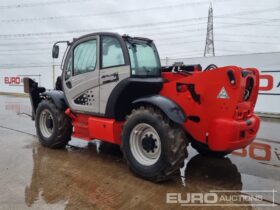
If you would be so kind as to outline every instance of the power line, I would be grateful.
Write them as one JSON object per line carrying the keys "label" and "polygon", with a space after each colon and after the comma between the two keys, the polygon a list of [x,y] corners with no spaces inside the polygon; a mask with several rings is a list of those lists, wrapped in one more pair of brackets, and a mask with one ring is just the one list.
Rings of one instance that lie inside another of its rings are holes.
{"label": "power line", "polygon": [[177,45],[186,44],[190,44],[203,43],[203,40],[197,40],[193,41],[187,41],[177,42],[165,43],[159,44],[161,43],[157,43],[158,46],[164,46]]}
{"label": "power line", "polygon": [[12,49],[0,50],[0,52],[11,52],[9,51],[13,52],[12,51],[18,52],[16,51],[39,51],[46,50],[50,50],[50,48],[29,48],[25,49]]}
{"label": "power line", "polygon": [[[181,22],[189,21],[191,19],[179,19],[181,20],[166,21],[154,23],[145,24],[133,25],[129,25],[113,27],[107,27],[96,29],[84,29],[65,31],[61,31],[43,32],[33,33],[13,34],[4,34],[0,35],[0,39],[4,39],[12,37],[29,37],[46,36],[50,36],[55,35],[79,33],[88,32],[93,32],[109,30],[110,31],[118,29],[131,28],[139,28],[152,27],[157,25],[160,24],[164,25],[169,24],[176,22],[176,23]],[[236,27],[242,26],[257,25],[266,21],[260,21],[262,22],[257,22],[241,23],[237,25],[231,25],[219,27],[215,27],[215,29],[220,29]],[[200,29],[192,30],[194,29],[190,29],[188,30],[184,30],[186,33],[186,31],[190,31],[191,32],[204,30],[205,29]],[[169,32],[169,34],[182,32],[183,30],[179,31],[177,31]],[[162,35],[157,32],[156,35]]]}
{"label": "power line", "polygon": [[244,23],[222,23],[225,24],[229,25],[227,26],[214,27],[217,28],[231,27],[240,26],[256,26],[254,25],[260,26],[260,24],[268,23],[272,22],[269,20],[265,20],[263,21],[248,22]]}
{"label": "power line", "polygon": [[[151,32],[148,31],[150,31],[149,29],[145,29],[145,34],[142,35],[146,36],[149,35],[153,36],[154,35],[158,35],[159,37],[160,38],[167,35],[172,34],[177,34],[184,33],[185,35],[186,29],[185,31],[183,30],[181,26],[176,26],[167,26],[163,27],[161,26],[156,26],[161,28],[156,29],[157,32],[155,33],[151,33],[153,32],[155,27],[154,26]],[[0,43],[2,39],[3,40],[4,40],[6,44],[6,40],[12,40],[31,39],[31,37],[33,41],[34,38],[33,37],[34,37],[39,40],[46,39],[49,41],[50,40],[51,40],[50,43],[53,43],[59,39],[68,40],[72,40],[73,36],[67,38],[66,35],[62,34],[55,35],[51,36],[52,38],[49,37],[48,34],[44,34],[46,35],[41,35],[44,37],[38,36],[31,36],[29,37],[25,36],[11,37],[1,38],[1,34],[0,37]],[[193,33],[188,37],[194,36],[195,37],[203,34],[199,33],[201,34],[197,34],[197,31],[191,30],[186,30],[188,31]],[[129,30],[127,34],[131,35],[135,33],[137,33],[137,37],[138,36],[141,34],[136,32],[138,31],[131,31]],[[170,32],[170,28],[178,28],[178,31],[176,31]],[[188,24],[184,26],[192,25],[196,25],[205,24],[206,26],[206,23],[199,23],[195,24]],[[73,32],[78,34],[74,37],[77,37],[81,35],[77,31]],[[159,34],[159,30],[162,30],[160,29],[164,29],[168,31],[161,31]],[[96,32],[94,31],[89,29],[90,32]],[[69,33],[66,31],[62,33]]]}
{"label": "power line", "polygon": [[256,22],[242,23],[233,25],[229,25],[225,26],[215,27],[215,29],[221,29],[228,28],[241,27],[246,26],[244,27],[253,26],[260,26],[261,23],[265,23],[267,21],[259,21],[261,22]]}
{"label": "power line", "polygon": [[[184,7],[200,5],[205,4],[209,4],[209,1],[202,1],[200,2],[195,2],[173,5],[164,6],[150,7],[138,9],[125,10],[112,12],[105,12],[94,14],[84,14],[60,16],[38,17],[32,18],[8,19],[4,19],[0,20],[0,22],[4,23],[23,22],[45,21],[51,21],[67,19],[78,18],[91,17],[112,15],[121,14],[134,13],[141,12],[145,12],[157,10],[180,8]],[[222,0],[225,1],[233,1],[231,0]],[[218,1],[218,3],[220,2],[222,1]]]}
{"label": "power line", "polygon": [[[266,20],[275,21],[279,21],[280,19],[280,18],[262,18],[256,17],[252,18],[248,17],[240,17],[228,16],[226,17],[222,17],[224,20],[224,18],[231,19],[235,19],[250,20]],[[221,18],[219,17],[214,17],[217,18]],[[250,15],[249,13],[248,15]]]}
{"label": "power line", "polygon": [[246,44],[244,43],[249,44],[263,44],[270,45],[274,45],[277,43],[267,42],[259,42],[245,41],[230,40],[222,40],[218,39],[215,41],[219,42],[223,42],[234,43],[241,43]]}
{"label": "power line", "polygon": [[280,7],[275,7],[271,8],[268,8],[255,10],[247,11],[242,11],[234,13],[230,13],[216,16],[213,17],[216,18],[223,18],[232,16],[247,15],[253,14],[255,13],[259,13],[257,14],[262,13],[276,11],[278,11],[280,8]]}
{"label": "power line", "polygon": [[[10,42],[0,43],[0,46],[23,46],[40,45],[46,45],[50,46],[58,40],[53,40],[55,41],[43,42],[45,41],[39,42]],[[168,40],[175,40],[184,38],[184,39],[188,37],[192,37],[196,38],[197,37],[201,37],[205,35],[203,34],[192,34],[187,36],[181,37],[173,37],[175,36],[164,38],[160,37],[153,41],[158,42]]]}
{"label": "power line", "polygon": [[[37,67],[35,68],[41,67],[39,68],[44,67],[53,67],[53,65],[35,65],[21,66],[22,65],[14,66],[1,66],[0,64],[0,70],[1,68],[4,69],[11,69],[26,68],[34,68]],[[58,66],[60,65],[56,65],[54,66]]]}
{"label": "power line", "polygon": [[171,36],[173,37],[163,38],[159,37],[159,38],[154,40],[154,42],[159,43],[157,42],[168,40],[173,40],[182,39],[186,40],[185,38],[191,37],[194,38],[205,36],[205,34],[198,34],[184,35],[183,33],[183,37],[177,37]]}
{"label": "power line", "polygon": [[[252,25],[257,25],[261,24],[261,26],[274,26],[278,27],[280,25],[271,24],[271,20],[264,20],[266,21],[256,22],[252,22],[252,23],[250,22],[247,24]],[[215,24],[217,23],[217,24],[232,25],[239,25],[244,24],[242,23],[238,22],[240,23],[226,22],[222,22],[216,21]]]}
{"label": "power line", "polygon": [[[203,4],[207,4],[210,2],[208,1],[204,1],[200,2],[196,2],[180,4],[176,5],[172,5],[157,7],[153,7],[138,9],[127,10],[112,12],[106,12],[95,14],[83,14],[75,15],[61,16],[57,16],[29,18],[11,19],[4,19],[0,20],[0,22],[4,23],[23,22],[44,21],[48,21],[46,20],[52,21],[64,19],[75,18],[91,17],[96,16],[104,16],[109,15],[122,14],[140,12],[144,12],[156,10],[169,9],[179,8],[181,9],[182,7],[198,5]],[[229,15],[246,15],[257,12],[259,13],[262,12],[274,11],[279,10],[279,6],[275,8],[271,8],[256,10],[249,13],[249,11],[229,14],[219,15],[221,16],[215,16],[215,18],[235,18],[233,17],[229,17]],[[64,1],[57,1],[41,3],[36,3],[24,4],[27,5],[35,5],[40,6],[53,4],[57,4],[57,2],[64,3],[69,3],[69,2],[73,3],[81,1],[81,0],[66,0]],[[23,6],[16,5],[12,5],[13,7],[18,8],[22,8]],[[226,1],[233,1],[231,0],[223,0]],[[89,0],[82,0],[84,1],[91,1]],[[218,1],[219,4],[222,1]],[[0,8],[1,10],[1,5]]]}
{"label": "power line", "polygon": [[76,3],[83,2],[88,2],[93,0],[57,0],[55,1],[49,1],[43,2],[29,3],[16,4],[6,5],[0,5],[0,10],[7,9],[16,9],[30,7],[47,6],[62,4]]}
{"label": "power line", "polygon": [[[180,28],[177,28],[180,30],[174,31],[169,32],[171,31],[168,29],[175,27],[175,28],[178,26],[165,26],[163,29],[169,30],[165,32],[161,31],[160,35],[158,31],[158,29],[156,33],[147,32],[147,30],[145,30],[145,34],[148,35],[159,35],[161,36],[167,34],[176,34],[188,32],[195,32],[202,31],[206,30],[203,28],[199,28],[194,30],[195,29],[185,29],[183,28],[184,26]],[[225,26],[216,26],[215,29],[232,28],[241,26],[253,26],[258,25],[258,26],[263,23],[265,23],[268,21],[258,21],[256,22],[235,23],[234,24],[228,23],[224,23],[229,25]],[[200,24],[206,25],[206,23],[193,23],[188,25],[202,25]],[[272,26],[274,26],[273,24]]]}
{"label": "power line", "polygon": [[[90,29],[70,30],[71,31],[49,32],[30,33],[22,34],[5,34],[0,35],[0,39],[15,38],[29,37],[44,36],[49,36],[65,34],[81,33],[86,32],[90,32],[106,30],[110,30],[110,31],[114,29],[135,28],[148,27],[152,27],[156,26],[160,24],[164,25],[169,24],[183,22],[189,21],[200,20],[207,18],[205,17],[198,17],[200,18],[180,19],[181,20],[167,21],[154,23],[134,25],[128,25],[115,27],[111,27],[95,29]],[[265,12],[273,10],[279,10],[280,7],[275,7],[277,8],[272,8],[260,10],[250,11],[251,12]],[[237,15],[248,14],[248,12],[237,12],[239,13],[226,14],[218,16],[221,17],[229,15]],[[253,23],[246,23],[240,24],[237,26],[248,25],[255,25],[259,23],[260,22],[257,22]],[[236,27],[236,25],[232,25],[234,26],[229,26],[232,27]],[[200,29],[195,30],[198,31],[202,29]],[[190,30],[188,31],[192,31],[194,30]]]}
{"label": "power line", "polygon": [[0,51],[0,55],[3,56],[20,56],[35,55],[40,55],[41,56],[42,55],[46,55],[51,53],[49,52],[41,52],[27,53],[1,53]]}
{"label": "power line", "polygon": [[[255,23],[249,22],[251,23],[242,23],[238,25],[231,25],[220,27],[215,27],[215,30],[218,29],[233,28],[241,26],[245,26],[256,25],[260,22],[253,22]],[[183,34],[183,35],[187,32],[192,32],[195,30],[191,29],[187,29],[189,30],[183,30],[170,32],[166,32],[166,34]],[[204,29],[196,29],[196,32],[206,30]],[[150,34],[148,35],[154,35],[150,33],[149,33],[147,34],[146,35]],[[156,33],[155,35],[162,35],[157,33]],[[278,43],[273,43],[275,44],[279,43],[277,42]],[[216,32],[215,33],[216,35]]]}
{"label": "power line", "polygon": [[[20,66],[1,66],[0,64],[0,70],[1,68],[4,69],[11,69],[26,68],[37,68],[50,67],[50,68],[54,66],[52,65],[37,65],[23,66],[18,65]],[[57,66],[61,66],[59,65],[54,65]]]}
{"label": "power line", "polygon": [[0,46],[14,46],[12,45],[20,46],[29,45],[27,46],[34,45],[43,45],[43,44],[47,45],[51,45],[55,42],[45,42],[41,41],[43,42],[19,42],[21,43],[14,42],[10,42],[0,43]]}
{"label": "power line", "polygon": [[[181,29],[184,27],[193,26],[202,25],[206,25],[206,22],[204,22],[206,19],[206,18],[199,20],[196,21],[204,21],[202,22],[189,23],[185,23],[189,21],[183,22],[179,22],[169,23],[173,25],[163,24],[165,25],[152,26],[152,28],[145,29],[145,32],[150,30],[155,31],[162,30],[160,29],[165,29],[170,30],[170,28],[175,28],[180,30]],[[135,32],[136,31],[129,31],[132,33]],[[140,30],[136,30],[137,33],[137,31],[138,31]],[[148,26],[146,27],[151,27],[149,26]],[[174,25],[175,24],[177,25]]]}
{"label": "power line", "polygon": [[[164,35],[170,35],[170,33],[161,33],[159,37],[153,40],[157,43],[163,40],[172,40],[185,39],[189,37],[201,37],[206,35],[202,33],[194,34],[190,34],[186,35],[185,30],[180,31],[182,32],[174,32],[174,34],[179,35],[174,37],[175,36],[164,38],[161,37]],[[270,38],[276,39],[280,39],[280,36],[267,35],[249,34],[241,34],[231,33],[233,34],[225,33],[221,33],[215,32],[215,36],[222,37],[220,36],[233,37],[249,37],[250,39],[253,38],[263,38],[272,39]],[[246,30],[245,32],[247,32]],[[172,33],[173,35],[173,32]]]}
{"label": "power line", "polygon": [[[243,41],[245,42],[230,40],[219,40],[222,42],[236,42],[243,43],[260,44],[271,44],[273,45],[278,43],[266,42],[249,42]],[[189,44],[197,42],[202,42],[198,40],[194,40],[196,41],[186,41],[182,42],[168,43],[158,44],[161,46],[167,45],[167,46],[179,44],[184,44],[188,43]],[[26,50],[29,51],[31,50],[33,51],[40,50],[50,50],[50,48],[44,48],[42,49],[20,49],[24,51]],[[16,49],[12,49],[14,50],[4,50],[1,52],[12,51],[20,51]],[[164,34],[157,33],[157,35],[161,36]],[[175,31],[174,34],[179,34],[179,32]],[[185,34],[185,32],[188,30],[185,30],[181,32]],[[241,25],[246,25],[249,23],[244,23]],[[174,39],[175,41],[174,37],[173,37],[169,39]],[[193,37],[193,35],[188,36],[191,37]],[[168,38],[164,39],[167,40],[168,40]],[[256,21],[255,23],[252,24],[256,24]],[[192,31],[193,33],[193,30],[189,30]]]}
{"label": "power line", "polygon": [[[198,20],[202,20],[208,17],[197,17],[199,18],[179,19],[181,20],[167,21],[154,23],[134,25],[130,25],[119,27],[114,27],[100,28],[99,30],[117,29],[128,28],[134,28],[141,27],[154,26],[160,24],[168,24],[182,22]],[[26,36],[39,35],[50,35],[68,33],[74,33],[83,32],[94,31],[94,29],[82,29],[80,30],[74,30],[62,32],[48,32],[36,33],[20,34],[16,34],[0,35],[0,37],[14,36],[15,37],[22,37],[26,35]],[[224,17],[236,15],[244,15],[250,13],[254,13],[258,12],[258,13],[262,12],[266,12],[270,11],[279,10],[280,8],[280,7],[276,7],[274,8],[269,8],[258,10],[250,11],[246,11],[234,13],[220,15],[214,17]],[[95,31],[97,30],[96,28]]]}
{"label": "power line", "polygon": [[[5,41],[5,43],[1,43],[1,39],[0,42],[0,46],[21,46],[42,45],[53,45],[57,40],[58,39],[50,41],[49,42],[50,38],[48,37],[43,37],[47,39],[48,39],[48,41],[32,42],[9,42]],[[174,39],[174,40],[179,38],[180,39],[188,37],[197,37],[204,36],[204,34],[200,33],[202,34],[194,34],[184,35],[184,37],[178,37],[174,36],[170,37],[164,37],[164,34],[161,34],[161,36],[153,41],[171,40]]]}
{"label": "power line", "polygon": [[[253,44],[257,44],[270,45],[274,45],[278,43],[266,42],[260,42],[244,41],[227,40],[216,39],[217,42],[221,42],[234,43]],[[190,44],[203,43],[203,41],[201,40],[196,40],[194,41],[187,41],[177,42],[167,43],[161,44],[157,43],[158,48],[161,48],[163,46],[167,47],[173,45]]]}
{"label": "power line", "polygon": [[[40,64],[44,65],[48,65],[51,64],[49,65],[53,64],[53,62],[42,62],[38,63],[30,62],[28,63],[20,63],[20,65],[25,66],[32,65],[36,65]],[[9,63],[5,64],[0,64],[3,66],[16,66],[19,64],[13,63]],[[54,63],[55,64],[59,65],[58,64],[58,63]]]}
{"label": "power line", "polygon": [[[2,40],[27,40],[31,38],[32,38],[33,41],[34,39],[33,37],[7,37],[9,38],[1,39],[0,38],[0,42]],[[52,36],[52,38],[57,40],[58,37],[62,37],[63,40],[63,38],[65,39],[65,37],[68,35],[61,34],[60,35],[56,35]],[[48,36],[38,36],[40,37],[35,37],[35,39],[42,40],[45,39],[50,39],[50,37]],[[68,34],[69,38],[66,38],[68,40],[72,39],[73,38],[70,34],[69,36]]]}
{"label": "power line", "polygon": [[267,35],[251,34],[247,34],[247,30],[246,32],[245,30],[246,34],[242,34],[238,33],[239,34],[233,33],[232,34],[226,33],[215,33],[216,36],[222,35],[223,36],[227,36],[242,37],[246,37],[253,38],[251,37],[258,38],[269,38],[269,39],[273,38],[280,39],[280,36]]}
{"label": "power line", "polygon": [[[186,44],[201,43],[203,42],[201,38],[201,40],[189,40],[177,42],[166,42],[162,43],[161,41],[168,40],[175,40],[174,37],[170,37],[172,38],[168,38],[155,40],[155,42],[159,47],[164,46],[176,45],[181,44]],[[48,50],[48,51],[52,48],[24,48],[22,49],[14,49],[0,50],[0,52],[15,51],[15,52],[20,51],[41,51]],[[247,41],[243,41],[227,40],[219,39],[216,41],[223,42],[233,42],[254,44],[265,44],[274,45],[278,43],[268,42],[257,42]],[[197,37],[199,36],[190,35],[187,37]],[[26,44],[29,45],[33,43],[31,42],[29,43]],[[181,38],[186,38],[184,37],[183,37]],[[9,44],[6,45],[9,46]],[[39,43],[41,43],[40,41]],[[44,43],[43,41],[42,43]]]}
{"label": "power line", "polygon": [[31,33],[13,34],[1,34],[0,37],[1,39],[5,38],[16,37],[28,37],[41,36],[45,35],[49,36],[61,34],[71,34],[76,33],[91,32],[104,31],[108,30],[111,31],[116,29],[133,28],[152,27],[159,24],[168,24],[176,22],[183,22],[187,19],[182,19],[180,20],[168,21],[162,22],[145,24],[133,25],[129,25],[113,27],[107,27],[96,29],[83,29],[64,31],[59,31],[45,32]]}
{"label": "power line", "polygon": [[203,50],[191,50],[193,51],[178,52],[171,52],[173,53],[167,52],[162,52],[158,53],[161,55],[164,54],[168,54],[167,57],[172,56],[186,54],[198,54],[198,52],[201,56],[203,54]]}

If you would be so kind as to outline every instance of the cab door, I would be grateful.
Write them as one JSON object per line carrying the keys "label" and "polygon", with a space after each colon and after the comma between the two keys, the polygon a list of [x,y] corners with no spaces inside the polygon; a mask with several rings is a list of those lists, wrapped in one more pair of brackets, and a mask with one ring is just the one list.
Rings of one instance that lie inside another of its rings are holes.
{"label": "cab door", "polygon": [[71,47],[67,56],[64,68],[64,72],[62,76],[63,82],[63,89],[68,103],[72,111],[84,113],[93,113],[99,114],[99,49],[99,36],[90,36],[77,41]]}
{"label": "cab door", "polygon": [[118,84],[118,83],[127,78],[130,77],[130,68],[128,54],[125,44],[121,37],[115,36],[106,35],[102,35],[100,39],[101,40],[100,61],[100,76],[99,74],[100,80],[100,101],[99,110],[101,115],[104,115],[105,113],[109,97],[114,89]]}

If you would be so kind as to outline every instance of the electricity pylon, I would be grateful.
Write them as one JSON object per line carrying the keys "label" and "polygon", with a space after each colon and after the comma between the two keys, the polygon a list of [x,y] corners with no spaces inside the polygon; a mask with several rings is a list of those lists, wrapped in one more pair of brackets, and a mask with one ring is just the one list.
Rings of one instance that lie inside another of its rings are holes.
{"label": "electricity pylon", "polygon": [[205,47],[204,53],[204,57],[209,56],[215,56],[214,40],[213,29],[213,13],[212,4],[210,4],[209,10],[208,12],[208,16],[207,31]]}

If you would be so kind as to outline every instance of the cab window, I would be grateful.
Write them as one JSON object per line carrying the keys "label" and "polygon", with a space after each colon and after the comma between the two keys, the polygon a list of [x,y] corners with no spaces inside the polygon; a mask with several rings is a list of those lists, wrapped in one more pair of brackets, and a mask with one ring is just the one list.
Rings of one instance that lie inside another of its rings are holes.
{"label": "cab window", "polygon": [[74,76],[77,75],[89,72],[94,71],[96,67],[96,63],[97,57],[96,59],[97,52],[96,54],[97,48],[97,42],[95,38],[94,40],[86,41],[82,43],[81,43],[74,48],[74,61],[73,65],[74,67],[73,72]]}
{"label": "cab window", "polygon": [[66,66],[65,77],[64,76],[65,80],[67,80],[71,77],[72,69],[72,57],[70,57]]}
{"label": "cab window", "polygon": [[118,66],[123,65],[125,64],[123,52],[121,47],[120,43],[117,38],[109,36],[103,36],[102,39],[102,63],[102,68],[105,68]]}
{"label": "cab window", "polygon": [[129,53],[131,64],[132,76],[147,77],[155,77],[160,76],[161,72],[160,62],[158,56],[155,46],[153,44],[143,41],[138,40],[134,40],[132,41],[128,41],[126,42]]}

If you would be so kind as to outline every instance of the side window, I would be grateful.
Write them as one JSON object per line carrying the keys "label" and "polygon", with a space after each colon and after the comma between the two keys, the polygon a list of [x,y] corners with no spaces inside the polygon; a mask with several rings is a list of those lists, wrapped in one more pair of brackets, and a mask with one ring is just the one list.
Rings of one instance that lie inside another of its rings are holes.
{"label": "side window", "polygon": [[69,59],[66,67],[65,75],[64,79],[65,77],[65,80],[67,80],[71,77],[72,69],[72,55]]}
{"label": "side window", "polygon": [[96,66],[96,53],[97,41],[95,40],[91,40],[79,44],[79,45],[75,47],[74,52],[74,68],[73,73],[74,75],[78,75],[84,73],[92,71],[94,71]]}
{"label": "side window", "polygon": [[124,59],[124,57],[122,49],[120,43],[117,38],[108,36],[104,36],[103,38],[102,36],[102,68],[111,67],[122,65],[124,65],[125,64]]}

